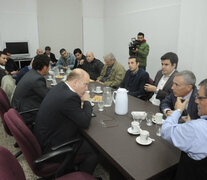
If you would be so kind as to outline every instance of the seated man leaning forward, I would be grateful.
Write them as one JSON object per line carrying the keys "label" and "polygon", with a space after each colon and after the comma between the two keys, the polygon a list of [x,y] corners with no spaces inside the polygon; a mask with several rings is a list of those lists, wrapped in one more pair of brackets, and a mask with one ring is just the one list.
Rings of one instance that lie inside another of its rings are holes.
{"label": "seated man leaning forward", "polygon": [[207,78],[199,84],[200,87],[195,101],[198,107],[198,115],[201,117],[195,120],[190,120],[182,124],[178,124],[179,119],[187,104],[189,100],[185,100],[182,104],[180,97],[177,97],[177,101],[175,105],[175,110],[164,122],[162,126],[162,138],[166,140],[182,151],[180,161],[178,164],[177,169],[174,175],[173,179],[178,180],[206,180],[207,178],[207,132]]}
{"label": "seated man leaning forward", "polygon": [[[12,107],[16,109],[16,110],[20,112],[23,111],[27,111],[35,108],[39,108],[42,101],[46,95],[49,90],[47,87],[45,78],[43,77],[48,73],[49,69],[49,65],[50,59],[47,55],[38,55],[34,57],[33,64],[33,68],[22,77],[17,86],[14,92],[14,94],[12,100]],[[22,117],[26,124],[31,124],[31,122],[34,122],[36,115],[36,110],[35,112],[23,114]]]}
{"label": "seated man leaning forward", "polygon": [[128,60],[129,69],[126,73],[124,79],[120,85],[121,88],[125,88],[129,91],[128,94],[136,97],[143,98],[146,96],[145,90],[144,89],[144,85],[149,82],[149,75],[144,69],[140,68],[139,67],[139,61],[137,57],[138,56],[130,56]]}
{"label": "seated man leaning forward", "polygon": [[[35,135],[41,146],[43,152],[49,152],[51,147],[54,146],[59,145],[73,139],[81,136],[80,129],[85,129],[89,127],[91,119],[92,108],[90,102],[90,95],[84,91],[88,90],[89,79],[90,80],[88,73],[81,69],[77,68],[69,73],[66,82],[61,82],[51,89],[43,101],[40,108],[36,119],[35,130]],[[97,161],[97,157],[95,153],[88,143],[84,141],[79,150],[78,155],[85,154],[86,158],[82,161],[79,167],[80,171],[92,173],[96,165]],[[61,158],[55,161],[62,161],[62,156]]]}
{"label": "seated man leaning forward", "polygon": [[125,70],[123,66],[119,63],[116,60],[113,54],[111,53],[110,53],[104,56],[104,58],[105,64],[102,70],[100,75],[97,79],[97,83],[98,82],[106,86],[110,86],[115,88],[119,87],[120,84],[124,78],[125,74]]}
{"label": "seated man leaning forward", "polygon": [[177,71],[178,57],[175,53],[171,52],[168,52],[161,57],[161,60],[162,70],[159,70],[156,75],[154,80],[153,85],[149,84],[146,84],[145,87],[145,91],[149,92],[148,93],[148,98],[151,103],[158,106],[160,105],[160,101],[163,99],[172,92],[171,86],[172,88],[173,80],[174,76]]}
{"label": "seated man leaning forward", "polygon": [[56,64],[56,66],[63,69],[63,70],[67,70],[68,68],[72,70],[74,68],[75,62],[75,57],[72,53],[68,53],[63,47],[60,51],[60,54],[61,56]]}
{"label": "seated man leaning forward", "polygon": [[197,111],[197,106],[195,102],[196,92],[197,94],[197,89],[195,85],[196,82],[196,78],[193,72],[185,70],[186,71],[183,71],[176,73],[174,78],[173,80],[173,84],[172,88],[173,92],[171,93],[161,102],[160,107],[161,111],[167,116],[169,116],[174,110],[176,99],[178,97],[182,97],[182,100],[184,100],[188,99],[188,102],[186,106],[186,109],[184,110],[182,115],[185,116],[189,115],[191,119],[194,119],[198,118]]}

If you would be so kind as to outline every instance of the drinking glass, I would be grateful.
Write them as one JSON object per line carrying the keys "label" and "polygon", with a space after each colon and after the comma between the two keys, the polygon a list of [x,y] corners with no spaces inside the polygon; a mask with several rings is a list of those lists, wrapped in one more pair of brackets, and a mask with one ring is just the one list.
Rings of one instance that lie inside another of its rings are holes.
{"label": "drinking glass", "polygon": [[157,136],[161,136],[161,130],[162,124],[158,124],[157,122],[156,127],[156,134]]}
{"label": "drinking glass", "polygon": [[98,104],[98,109],[99,111],[103,111],[104,109],[104,102],[103,101],[99,101]]}
{"label": "drinking glass", "polygon": [[152,112],[148,112],[146,118],[146,125],[148,126],[152,126],[152,118],[154,114]]}

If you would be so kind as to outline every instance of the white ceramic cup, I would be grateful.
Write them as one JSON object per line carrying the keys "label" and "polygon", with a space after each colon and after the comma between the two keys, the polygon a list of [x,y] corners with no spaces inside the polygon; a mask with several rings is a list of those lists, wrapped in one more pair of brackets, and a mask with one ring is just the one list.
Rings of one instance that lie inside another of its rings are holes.
{"label": "white ceramic cup", "polygon": [[52,76],[50,75],[48,75],[48,79],[52,79]]}
{"label": "white ceramic cup", "polygon": [[140,133],[140,140],[143,144],[144,143],[148,142],[149,134],[149,132],[145,130],[142,130]]}
{"label": "white ceramic cup", "polygon": [[161,124],[163,119],[163,114],[161,113],[156,113],[155,115],[155,119],[156,123]]}
{"label": "white ceramic cup", "polygon": [[139,134],[140,130],[139,123],[136,121],[132,121],[131,123],[131,127],[133,132],[138,132]]}
{"label": "white ceramic cup", "polygon": [[96,88],[96,92],[101,92],[101,86],[97,86]]}
{"label": "white ceramic cup", "polygon": [[61,68],[60,73],[64,73],[63,68],[62,70]]}

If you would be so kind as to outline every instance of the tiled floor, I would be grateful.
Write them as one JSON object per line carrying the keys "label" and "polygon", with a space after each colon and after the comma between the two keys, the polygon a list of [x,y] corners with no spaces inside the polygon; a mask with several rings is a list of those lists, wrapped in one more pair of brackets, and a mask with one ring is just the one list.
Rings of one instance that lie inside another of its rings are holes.
{"label": "tiled floor", "polygon": [[[13,143],[14,145],[15,141],[13,137],[6,134],[3,127],[1,120],[0,118],[0,146],[7,147],[5,148],[9,149],[12,154],[14,154],[18,152],[19,150],[19,148],[14,148]],[[31,170],[26,161],[23,155],[22,155],[18,157],[18,160],[23,168],[27,180],[36,180],[38,177],[34,175],[34,174]],[[110,180],[109,175],[103,168],[100,164],[98,164],[94,172],[94,176],[97,177],[102,177],[103,180]]]}

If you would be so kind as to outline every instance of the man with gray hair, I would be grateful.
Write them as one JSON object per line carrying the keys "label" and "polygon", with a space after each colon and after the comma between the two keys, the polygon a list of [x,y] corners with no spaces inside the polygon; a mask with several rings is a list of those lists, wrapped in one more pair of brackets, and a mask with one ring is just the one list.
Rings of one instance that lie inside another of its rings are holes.
{"label": "man with gray hair", "polygon": [[108,86],[112,87],[117,88],[124,78],[125,74],[125,70],[123,66],[119,63],[116,60],[113,54],[111,53],[110,53],[104,56],[104,58],[105,64],[102,70],[100,75],[97,79],[97,83],[98,82],[106,86]]}
{"label": "man with gray hair", "polygon": [[163,113],[167,116],[171,115],[173,112],[177,97],[181,97],[183,101],[184,100],[188,99],[188,103],[187,103],[185,111],[183,112],[183,116],[185,116],[189,115],[191,119],[195,119],[198,118],[197,111],[197,106],[195,102],[196,92],[197,94],[197,89],[195,85],[196,81],[196,78],[193,72],[186,70],[184,71],[183,71],[176,73],[174,79],[173,78],[172,92],[167,96],[163,100],[160,105],[160,108]]}
{"label": "man with gray hair", "polygon": [[197,121],[191,120],[182,124],[178,123],[180,117],[186,106],[188,102],[187,98],[182,104],[180,97],[177,97],[177,101],[175,105],[175,110],[164,122],[162,126],[162,138],[166,140],[182,151],[180,161],[178,165],[173,179],[177,180],[184,179],[199,180],[203,179],[207,179],[207,170],[206,166],[207,162],[207,107],[207,79],[205,79],[198,85],[200,86],[195,102],[197,103],[198,115],[201,117],[195,120]]}

